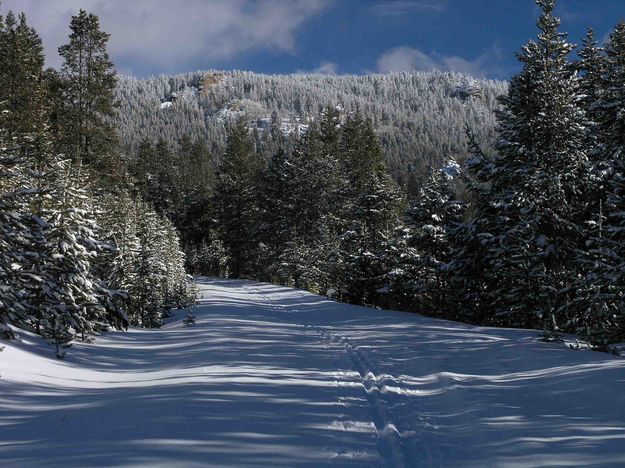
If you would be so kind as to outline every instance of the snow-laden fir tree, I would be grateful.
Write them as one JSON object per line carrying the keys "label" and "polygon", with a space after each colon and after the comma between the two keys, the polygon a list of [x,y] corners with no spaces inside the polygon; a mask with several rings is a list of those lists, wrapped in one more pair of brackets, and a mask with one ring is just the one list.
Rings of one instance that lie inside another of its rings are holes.
{"label": "snow-laden fir tree", "polygon": [[385,274],[392,268],[389,262],[387,249],[389,241],[395,232],[403,201],[403,197],[390,178],[382,174],[373,176],[370,183],[362,187],[363,191],[353,203],[350,219],[352,223],[340,238],[338,272],[338,280],[343,298],[353,303],[378,304],[380,295],[387,294]]}
{"label": "snow-laden fir tree", "polygon": [[[580,106],[581,97],[577,72],[567,59],[574,47],[558,29],[559,21],[553,14],[554,0],[537,0],[542,12],[538,21],[539,32],[537,40],[528,42],[519,57],[524,69],[510,81],[509,95],[501,99],[503,109],[498,113],[499,131],[497,155],[489,159],[477,155],[472,165],[475,176],[484,184],[475,195],[475,218],[466,231],[464,254],[476,258],[482,267],[475,280],[482,284],[472,288],[476,298],[469,304],[484,311],[470,311],[473,316],[487,314],[489,322],[514,326],[558,326],[567,322],[567,306],[574,292],[574,280],[577,274],[576,251],[583,243],[583,220],[579,218],[585,211],[584,198],[589,178],[585,144],[586,138],[585,115]],[[477,248],[477,252],[466,252],[466,246]]]}
{"label": "snow-laden fir tree", "polygon": [[277,216],[272,217],[275,224],[270,229],[276,231],[278,244],[271,242],[278,257],[270,269],[282,284],[297,284],[300,288],[309,283],[315,292],[324,292],[329,286],[335,261],[333,255],[336,249],[336,236],[340,226],[341,206],[338,200],[338,193],[341,182],[340,168],[337,155],[340,131],[338,127],[338,115],[332,110],[326,110],[319,125],[313,126],[283,163],[284,171],[279,191],[275,193],[277,210]]}
{"label": "snow-laden fir tree", "polygon": [[258,239],[266,248],[266,255],[260,269],[261,277],[276,281],[282,284],[287,284],[286,279],[276,279],[274,269],[279,263],[278,259],[284,252],[284,247],[291,237],[292,233],[292,222],[288,205],[287,195],[290,187],[289,172],[290,159],[285,150],[279,149],[272,155],[262,173],[258,197]]}
{"label": "snow-laden fir tree", "polygon": [[136,216],[136,235],[139,241],[139,246],[134,267],[134,279],[129,285],[128,292],[130,296],[130,303],[128,309],[128,315],[132,324],[147,327],[159,327],[166,311],[164,306],[167,269],[163,256],[162,248],[163,244],[162,240],[163,236],[158,215],[149,209],[145,203],[138,201],[135,205],[134,215]]}
{"label": "snow-laden fir tree", "polygon": [[166,271],[163,284],[164,296],[164,307],[168,309],[178,309],[187,306],[194,301],[194,297],[191,297],[189,278],[185,270],[185,256],[180,245],[180,241],[176,230],[172,223],[166,218],[161,218],[162,240],[162,255],[164,262]]}
{"label": "snow-laden fir tree", "polygon": [[316,293],[324,293],[328,289],[329,279],[327,251],[332,243],[328,236],[323,236],[315,244],[307,244],[302,238],[296,238],[288,241],[283,244],[277,256],[273,261],[269,271],[273,279],[279,283],[292,287],[304,289]]}
{"label": "snow-laden fir tree", "polygon": [[98,199],[97,222],[103,239],[105,243],[95,263],[95,267],[99,278],[107,285],[108,291],[103,296],[108,309],[128,311],[132,303],[129,292],[137,280],[136,266],[140,243],[137,233],[135,203],[127,190],[122,189],[112,193],[100,193]]}
{"label": "snow-laden fir tree", "polygon": [[429,314],[444,315],[450,308],[449,300],[450,288],[447,266],[451,260],[452,250],[451,233],[462,221],[464,206],[457,198],[454,192],[454,182],[460,175],[460,168],[456,161],[452,159],[443,166],[433,171],[422,189],[417,203],[408,210],[408,225],[411,229],[408,245],[419,253],[416,264],[412,266],[412,274],[416,274],[419,288],[415,293],[414,301],[419,303],[419,309]]}
{"label": "snow-laden fir tree", "polygon": [[[29,324],[29,317],[28,310],[23,302],[21,292],[24,282],[29,280],[28,276],[24,276],[25,248],[32,240],[27,220],[26,208],[34,193],[25,172],[23,158],[19,146],[3,132],[0,136],[0,336],[9,337],[13,335],[6,323],[11,323],[25,325]],[[3,110],[0,120],[8,118],[10,113]]]}
{"label": "snow-laden fir tree", "polygon": [[601,71],[601,92],[592,107],[593,115],[596,120],[598,147],[601,153],[598,159],[607,164],[607,175],[603,177],[607,194],[605,207],[599,220],[589,241],[592,249],[584,258],[586,279],[576,311],[575,323],[578,331],[586,335],[594,342],[600,345],[622,340],[625,336],[625,255],[623,232],[625,231],[625,119],[623,112],[625,105],[625,22],[621,21],[616,26],[605,46],[605,55],[597,60]]}
{"label": "snow-laden fir tree", "polygon": [[61,325],[66,326],[73,334],[80,334],[82,339],[107,327],[109,318],[98,294],[98,279],[95,275],[92,263],[97,256],[100,244],[97,234],[92,202],[85,189],[79,185],[81,178],[80,169],[73,168],[68,161],[58,158],[51,158],[49,164],[44,191],[46,198],[35,216],[38,237],[33,246],[29,270],[37,280],[27,286],[30,304],[38,318],[37,326],[45,336],[49,328],[57,332]]}

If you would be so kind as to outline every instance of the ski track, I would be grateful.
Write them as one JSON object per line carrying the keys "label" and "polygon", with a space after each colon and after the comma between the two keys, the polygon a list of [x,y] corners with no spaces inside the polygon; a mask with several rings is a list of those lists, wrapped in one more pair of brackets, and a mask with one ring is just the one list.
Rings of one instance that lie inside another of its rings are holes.
{"label": "ski track", "polygon": [[[348,357],[354,369],[360,377],[359,382],[362,386],[365,398],[370,406],[372,421],[376,429],[378,451],[389,466],[400,467],[406,467],[406,461],[413,458],[404,453],[405,445],[389,411],[389,404],[383,397],[383,386],[379,383],[375,372],[362,351],[352,345],[348,338],[328,331],[310,324],[297,324],[305,328],[307,333],[315,336],[322,341],[330,342],[336,350],[344,352]],[[289,314],[293,312],[287,307],[273,302],[269,296],[258,290],[246,288],[248,292],[258,297],[276,312]],[[414,433],[410,431],[404,434]]]}
{"label": "ski track", "polygon": [[[400,412],[405,408],[405,404],[397,400],[399,395],[418,395],[419,389],[405,389],[404,379],[380,372],[371,362],[361,346],[357,346],[346,336],[313,324],[306,323],[297,325],[306,328],[307,332],[333,345],[337,351],[342,351],[347,355],[354,369],[357,373],[372,414],[372,421],[376,429],[378,451],[389,466],[397,467],[438,466],[438,448],[430,430],[439,428],[430,418],[410,413],[411,418],[415,418],[423,424],[416,430],[408,418]],[[246,287],[245,290],[250,294],[254,294],[275,311],[284,314],[292,314],[297,311],[287,306],[274,302],[268,295],[257,289]]]}

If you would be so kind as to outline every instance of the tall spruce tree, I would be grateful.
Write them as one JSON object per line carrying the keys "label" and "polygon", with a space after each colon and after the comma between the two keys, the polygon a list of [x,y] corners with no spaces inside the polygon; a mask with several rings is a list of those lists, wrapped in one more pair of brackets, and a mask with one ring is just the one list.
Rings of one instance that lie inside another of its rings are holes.
{"label": "tall spruce tree", "polygon": [[0,329],[0,335],[12,336],[10,329],[4,324],[8,322],[21,326],[29,326],[32,321],[31,311],[23,297],[24,285],[34,280],[26,269],[27,255],[34,240],[29,226],[32,219],[29,207],[39,195],[35,177],[38,147],[42,140],[40,136],[45,129],[45,89],[42,79],[43,53],[41,42],[35,31],[29,27],[23,14],[17,20],[11,11],[5,20],[0,15]]}
{"label": "tall spruce tree", "polygon": [[598,62],[603,64],[602,71],[603,81],[600,95],[594,104],[593,109],[598,129],[597,133],[598,145],[601,155],[599,159],[608,165],[607,175],[604,179],[607,195],[605,210],[605,218],[595,230],[595,234],[591,241],[594,248],[586,258],[587,285],[584,291],[582,306],[578,310],[576,321],[578,330],[600,345],[625,339],[625,259],[624,236],[625,228],[625,119],[622,110],[625,105],[625,22],[621,21],[616,26],[605,46],[605,56]]}
{"label": "tall spruce tree", "polygon": [[46,86],[43,70],[44,61],[43,46],[41,40],[34,29],[27,24],[26,17],[22,12],[16,20],[14,13],[9,12],[0,31],[0,99],[3,103],[4,110],[10,113],[11,119],[2,119],[3,127],[9,138],[14,138],[25,153],[34,152],[31,148],[39,142],[46,129],[46,118],[48,114],[46,98]]}
{"label": "tall spruce tree", "polygon": [[134,267],[134,280],[129,285],[128,292],[131,298],[128,314],[132,324],[147,327],[159,327],[166,312],[165,302],[166,294],[164,287],[166,283],[167,269],[162,250],[162,242],[163,234],[160,229],[158,215],[149,209],[145,203],[137,202],[135,206],[135,213],[137,230],[136,234],[139,241],[139,249],[136,255],[136,261]]}
{"label": "tall spruce tree", "polygon": [[338,280],[344,298],[353,303],[376,304],[385,284],[385,275],[390,268],[386,256],[386,245],[398,226],[398,219],[403,203],[403,198],[399,189],[392,180],[383,160],[382,150],[370,120],[364,118],[359,112],[346,118],[341,136],[338,156],[343,173],[341,179],[345,182],[338,187],[343,207],[341,215],[347,228],[341,235]]}
{"label": "tall spruce tree", "polygon": [[509,95],[501,99],[502,109],[498,114],[499,134],[496,156],[488,160],[477,157],[473,165],[474,174],[484,183],[476,193],[475,218],[466,233],[471,237],[463,243],[480,249],[475,255],[465,250],[464,255],[479,256],[483,270],[478,272],[481,286],[473,288],[478,296],[473,305],[480,308],[488,306],[490,322],[514,326],[551,327],[561,325],[569,319],[566,310],[574,290],[574,279],[577,273],[576,252],[583,242],[582,214],[586,209],[583,198],[589,180],[585,143],[586,133],[584,112],[580,107],[580,92],[576,69],[567,60],[574,46],[566,41],[566,35],[558,30],[559,19],[553,16],[554,0],[536,0],[542,11],[538,21],[539,34],[536,41],[530,41],[519,56],[524,69],[510,81]]}
{"label": "tall spruce tree", "polygon": [[255,237],[256,203],[256,190],[260,168],[260,161],[256,153],[244,119],[239,121],[229,131],[227,148],[220,165],[215,193],[215,201],[216,215],[221,238],[230,262],[230,270],[232,277],[241,278],[254,274],[250,267],[254,262],[256,243]]}
{"label": "tall spruce tree", "polygon": [[116,141],[115,130],[110,121],[114,114],[114,99],[117,80],[113,64],[108,55],[107,46],[110,35],[100,30],[99,18],[81,9],[78,14],[71,18],[69,42],[59,48],[59,53],[64,61],[59,74],[61,98],[58,102],[63,107],[58,110],[59,126],[62,147],[66,154],[70,155],[102,170],[110,171],[113,161],[111,157]]}
{"label": "tall spruce tree", "polygon": [[341,128],[339,112],[333,108],[324,111],[318,125],[313,125],[297,144],[292,153],[283,161],[284,171],[282,175],[282,194],[279,213],[280,231],[283,247],[279,248],[278,262],[271,267],[281,283],[305,288],[309,287],[316,292],[323,292],[334,282],[338,236],[343,225],[342,218],[343,206],[339,199],[340,189],[343,180],[339,160]]}

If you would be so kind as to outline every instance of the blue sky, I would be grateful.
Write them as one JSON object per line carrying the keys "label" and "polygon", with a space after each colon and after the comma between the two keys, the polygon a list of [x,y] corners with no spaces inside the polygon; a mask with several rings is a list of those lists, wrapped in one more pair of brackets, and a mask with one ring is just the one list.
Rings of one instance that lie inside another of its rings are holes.
{"label": "blue sky", "polygon": [[[316,72],[321,73],[360,73],[414,70],[455,70],[481,77],[507,79],[519,69],[515,54],[526,41],[536,35],[535,21],[539,10],[532,0],[142,0],[3,0],[2,10],[24,11],[45,42],[48,64],[55,66],[59,63],[55,49],[66,40],[69,17],[81,7],[100,16],[103,28],[112,34],[110,45],[111,55],[121,73],[142,77],[149,75],[211,69],[240,69],[271,73]],[[625,15],[625,0],[558,0],[557,12],[572,42],[579,43],[588,25],[594,28],[599,39],[605,38],[616,22]]]}

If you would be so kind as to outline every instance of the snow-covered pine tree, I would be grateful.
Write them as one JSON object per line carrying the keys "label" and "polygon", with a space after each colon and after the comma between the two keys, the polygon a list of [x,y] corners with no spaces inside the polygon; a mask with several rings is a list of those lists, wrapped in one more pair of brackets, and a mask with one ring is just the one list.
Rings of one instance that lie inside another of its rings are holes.
{"label": "snow-covered pine tree", "polygon": [[259,188],[258,203],[259,210],[258,217],[258,239],[266,248],[266,254],[259,268],[260,277],[269,281],[275,281],[285,284],[284,279],[280,280],[275,275],[275,268],[279,263],[278,259],[284,252],[284,247],[291,237],[292,233],[292,221],[289,214],[287,195],[290,186],[288,177],[290,158],[284,150],[280,149],[272,155],[263,171]]}
{"label": "snow-covered pine tree", "polygon": [[44,137],[48,112],[46,98],[46,87],[43,70],[44,62],[43,45],[35,30],[28,25],[26,17],[22,12],[17,19],[11,10],[7,15],[4,23],[0,25],[0,101],[3,101],[3,109],[10,112],[11,118],[3,119],[2,125],[9,139],[13,138],[21,147],[25,154]]}
{"label": "snow-covered pine tree", "polygon": [[295,150],[283,161],[282,188],[275,195],[279,215],[276,219],[276,232],[280,235],[274,247],[277,251],[277,260],[270,269],[282,284],[296,284],[300,287],[310,284],[314,291],[324,292],[330,284],[335,262],[332,257],[335,252],[336,238],[339,231],[342,207],[337,198],[341,175],[337,156],[340,131],[338,127],[338,114],[332,110],[326,110],[318,125],[313,125],[297,144]]}
{"label": "snow-covered pine tree", "polygon": [[10,12],[5,21],[0,15],[0,338],[12,338],[14,334],[6,323],[27,324],[29,320],[23,303],[20,299],[21,281],[26,278],[20,278],[22,271],[24,246],[30,242],[30,233],[26,225],[26,208],[28,200],[35,192],[28,189],[29,183],[24,158],[24,153],[18,144],[16,132],[10,127],[20,119],[14,118],[11,109],[16,108],[14,94],[11,89],[16,86],[16,79],[22,68],[13,66],[16,60],[23,58],[15,50],[14,44],[18,37],[15,16]]}
{"label": "snow-covered pine tree", "polygon": [[135,207],[137,234],[139,241],[139,249],[136,256],[136,262],[134,266],[134,279],[129,283],[128,293],[130,297],[128,313],[131,324],[147,327],[160,327],[165,310],[164,305],[165,295],[164,286],[167,270],[160,247],[162,246],[162,236],[158,215],[149,209],[145,203],[137,201]]}
{"label": "snow-covered pine tree", "polygon": [[163,250],[162,255],[166,270],[163,287],[164,291],[164,307],[168,309],[187,307],[195,299],[191,297],[191,292],[189,288],[189,278],[185,270],[185,256],[181,248],[179,238],[176,230],[172,223],[166,218],[161,218],[161,227],[163,234]]}
{"label": "snow-covered pine tree", "polygon": [[[577,72],[567,59],[574,46],[566,41],[566,35],[558,30],[559,19],[553,16],[555,0],[536,0],[542,11],[537,23],[540,31],[536,41],[530,41],[519,56],[524,69],[510,81],[509,95],[501,99],[503,108],[498,114],[499,126],[498,155],[489,161],[477,161],[472,167],[485,184],[476,195],[475,218],[467,232],[474,238],[465,244],[479,248],[480,264],[484,266],[478,280],[481,285],[472,289],[481,297],[473,304],[481,307],[488,305],[489,322],[514,326],[541,327],[554,321],[560,325],[568,320],[566,309],[571,298],[576,270],[575,253],[583,242],[583,220],[580,216],[585,210],[583,198],[589,179],[585,145],[586,133],[584,112],[580,107],[580,94]],[[474,316],[482,313],[473,311]]]}
{"label": "snow-covered pine tree", "polygon": [[96,219],[103,242],[100,247],[99,254],[94,263],[94,267],[101,286],[100,297],[103,304],[109,312],[109,317],[117,317],[117,321],[121,320],[117,327],[126,327],[128,320],[126,310],[131,304],[128,291],[136,280],[136,272],[137,256],[140,249],[140,243],[137,235],[135,202],[126,189],[122,189],[111,193],[102,191],[97,198],[97,203]]}
{"label": "snow-covered pine tree", "polygon": [[379,296],[379,302],[382,307],[399,310],[416,311],[418,306],[417,298],[422,288],[417,267],[421,262],[419,252],[409,244],[412,237],[412,229],[400,221],[395,230],[382,238],[377,249],[379,257],[383,260],[380,265],[383,272],[380,279]]}
{"label": "snow-covered pine tree", "polygon": [[379,305],[380,297],[388,294],[386,276],[393,267],[388,256],[388,244],[395,232],[404,197],[387,174],[380,174],[372,174],[369,183],[361,186],[362,191],[356,200],[354,200],[350,214],[351,226],[340,238],[338,273],[338,284],[342,297],[351,303],[372,304]]}
{"label": "snow-covered pine tree", "polygon": [[[600,117],[600,112],[603,90],[605,86],[605,71],[606,66],[604,50],[599,45],[593,30],[589,28],[586,35],[582,40],[583,47],[578,52],[579,59],[577,62],[577,66],[580,73],[580,92],[582,96],[581,100],[582,104],[585,109],[587,118],[590,120],[589,131],[590,136],[594,136],[596,128],[596,124]],[[598,146],[599,141],[593,139],[590,146]],[[598,153],[598,149],[594,152]]]}
{"label": "snow-covered pine tree", "polygon": [[68,161],[52,157],[47,177],[46,202],[39,214],[44,223],[40,231],[41,241],[37,246],[37,256],[32,264],[33,272],[42,280],[42,284],[32,284],[31,296],[44,325],[43,335],[47,333],[46,328],[50,328],[56,333],[60,324],[69,328],[70,332],[80,335],[82,339],[107,327],[108,323],[107,311],[102,305],[98,297],[97,279],[94,275],[92,261],[97,255],[100,242],[97,238],[97,229],[93,213],[92,202],[85,189],[79,185],[82,178],[79,168],[73,168]]}
{"label": "snow-covered pine tree", "polygon": [[200,245],[196,247],[191,251],[195,258],[190,260],[191,265],[195,268],[194,273],[199,273],[221,277],[225,278],[229,278],[229,261],[226,250],[221,240],[214,231],[211,231],[206,239],[202,241]]}
{"label": "snow-covered pine tree", "polygon": [[586,258],[586,265],[587,284],[582,297],[582,307],[578,307],[576,321],[577,328],[594,342],[602,346],[625,339],[625,238],[623,234],[625,230],[625,119],[622,110],[625,106],[625,21],[620,21],[615,28],[605,46],[605,56],[603,60],[601,93],[592,108],[597,125],[598,148],[601,152],[600,160],[606,162],[608,169],[605,181],[607,196],[605,208],[605,222],[602,216],[590,241],[593,248]]}
{"label": "snow-covered pine tree", "polygon": [[[8,339],[14,335],[6,325],[7,322],[23,325],[29,324],[29,315],[20,293],[24,282],[29,280],[24,274],[24,253],[28,244],[32,242],[31,234],[28,228],[26,209],[30,200],[34,194],[34,190],[29,188],[30,184],[25,172],[20,148],[3,131],[0,135],[0,335]],[[10,113],[6,111],[1,111],[0,120],[8,118]]]}
{"label": "snow-covered pine tree", "polygon": [[280,284],[303,289],[316,293],[324,293],[327,289],[329,284],[327,258],[327,250],[330,244],[327,236],[323,236],[315,243],[310,245],[300,238],[296,238],[288,241],[283,244],[269,271],[273,278]]}
{"label": "snow-covered pine tree", "polygon": [[448,299],[450,286],[448,279],[447,265],[451,260],[452,242],[450,238],[450,233],[459,226],[462,221],[464,207],[463,203],[457,200],[454,192],[453,183],[461,174],[461,169],[455,160],[451,159],[443,167],[432,171],[428,180],[421,190],[420,196],[416,204],[408,210],[408,224],[412,230],[407,244],[419,253],[417,264],[412,267],[416,269],[417,280],[420,284],[419,292],[415,299],[419,304],[419,309],[429,314],[444,315],[449,308]]}

